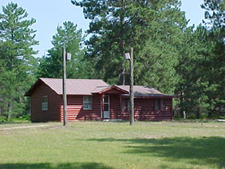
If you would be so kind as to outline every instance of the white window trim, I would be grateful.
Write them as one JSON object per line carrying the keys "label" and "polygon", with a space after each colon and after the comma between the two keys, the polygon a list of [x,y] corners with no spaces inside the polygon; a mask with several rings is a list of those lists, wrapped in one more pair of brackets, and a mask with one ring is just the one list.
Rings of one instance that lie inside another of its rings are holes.
{"label": "white window trim", "polygon": [[[83,96],[83,110],[92,110],[92,96]],[[90,108],[89,106],[87,107],[84,105],[90,105]]]}

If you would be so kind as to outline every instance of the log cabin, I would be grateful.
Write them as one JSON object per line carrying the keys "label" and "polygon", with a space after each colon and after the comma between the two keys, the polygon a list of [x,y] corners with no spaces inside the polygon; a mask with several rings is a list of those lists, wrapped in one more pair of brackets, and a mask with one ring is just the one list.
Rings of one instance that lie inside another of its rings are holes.
{"label": "log cabin", "polygon": [[[129,86],[123,85],[109,85],[102,80],[94,79],[66,79],[67,108],[67,121],[86,120],[129,120]],[[63,121],[63,112],[62,79],[48,78],[39,78],[24,95],[31,97],[31,121],[34,122]],[[140,121],[151,121],[172,120],[173,117],[172,100],[175,96],[162,93],[159,91],[151,87],[141,86],[134,86],[134,119]]]}

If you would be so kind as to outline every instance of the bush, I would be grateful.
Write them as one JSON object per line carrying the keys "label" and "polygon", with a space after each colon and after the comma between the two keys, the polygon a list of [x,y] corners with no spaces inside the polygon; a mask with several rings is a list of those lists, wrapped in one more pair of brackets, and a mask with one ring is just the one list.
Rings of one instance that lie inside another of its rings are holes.
{"label": "bush", "polygon": [[225,119],[225,116],[218,116],[217,119]]}
{"label": "bush", "polygon": [[192,115],[188,115],[187,118],[188,119],[196,119],[196,115],[194,114],[190,114]]}
{"label": "bush", "polygon": [[8,119],[4,116],[0,116],[0,122],[6,122],[7,120]]}
{"label": "bush", "polygon": [[28,115],[23,115],[21,116],[17,117],[19,118],[12,118],[8,121],[13,122],[29,122],[30,120],[30,116]]}
{"label": "bush", "polygon": [[30,121],[30,116],[28,115],[23,115],[19,117],[19,119],[27,121]]}
{"label": "bush", "polygon": [[0,123],[17,123],[30,122],[30,116],[28,115],[23,115],[21,116],[20,116],[16,118],[17,117],[12,117],[9,119],[8,120],[6,116],[0,116]]}

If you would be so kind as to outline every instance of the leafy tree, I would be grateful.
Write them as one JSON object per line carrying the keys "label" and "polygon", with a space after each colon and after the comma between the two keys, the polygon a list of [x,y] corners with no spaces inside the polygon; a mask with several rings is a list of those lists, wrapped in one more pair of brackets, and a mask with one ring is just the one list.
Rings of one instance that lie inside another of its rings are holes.
{"label": "leafy tree", "polygon": [[35,39],[35,31],[30,28],[36,21],[33,18],[29,20],[26,19],[28,15],[25,10],[14,3],[10,3],[5,7],[3,7],[3,12],[0,16],[0,73],[0,92],[0,99],[2,100],[0,103],[1,111],[9,116],[7,117],[10,118],[11,114],[16,114],[23,113],[25,109],[27,102],[25,98],[23,97],[24,93],[30,86],[33,82],[35,78],[36,68],[37,64],[36,60],[32,55],[36,53],[31,46],[39,44]]}
{"label": "leafy tree", "polygon": [[83,61],[84,52],[85,50],[82,46],[83,37],[82,36],[82,30],[77,30],[77,25],[75,25],[71,22],[64,22],[62,26],[57,27],[57,33],[53,37],[52,43],[54,47],[47,51],[49,52],[48,56],[44,56],[40,59],[39,72],[38,76],[43,77],[47,77],[58,78],[62,77],[62,47],[65,46],[67,52],[72,54],[71,59],[72,60],[67,62],[67,77],[70,78],[88,78],[90,75],[91,66],[87,64],[87,61]]}

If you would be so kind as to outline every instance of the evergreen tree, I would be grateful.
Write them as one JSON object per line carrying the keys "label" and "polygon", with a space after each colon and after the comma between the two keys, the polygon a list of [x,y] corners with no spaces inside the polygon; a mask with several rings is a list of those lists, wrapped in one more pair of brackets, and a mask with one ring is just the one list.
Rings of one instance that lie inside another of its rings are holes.
{"label": "evergreen tree", "polygon": [[122,84],[129,83],[129,81],[125,82],[128,77],[128,65],[123,57],[125,52],[130,52],[130,47],[134,47],[134,72],[135,84],[153,85],[155,87],[165,92],[173,93],[174,87],[169,88],[175,84],[174,75],[175,73],[174,66],[177,62],[177,52],[175,46],[179,41],[179,37],[182,32],[182,30],[186,25],[186,21],[183,13],[179,10],[180,4],[179,0],[148,1],[144,0],[138,1],[130,1],[126,0],[118,1],[104,1],[84,0],[82,1],[72,1],[75,5],[83,7],[84,16],[91,20],[89,27],[88,33],[92,35],[90,39],[86,43],[88,49],[86,55],[87,58],[93,61],[93,65],[95,65],[96,75],[97,78],[102,78],[106,81],[112,84]]}
{"label": "evergreen tree", "polygon": [[28,15],[25,10],[14,3],[10,3],[5,7],[3,7],[3,12],[0,16],[0,79],[0,98],[1,100],[0,105],[2,113],[8,115],[8,118],[10,118],[11,114],[18,114],[24,113],[27,102],[23,96],[25,91],[27,90],[34,81],[35,77],[37,63],[36,59],[32,55],[36,53],[31,46],[39,44],[35,39],[35,31],[29,27],[36,22],[33,18],[29,20],[26,19]]}
{"label": "evergreen tree", "polygon": [[91,66],[87,64],[88,61],[83,61],[84,53],[85,49],[82,46],[83,37],[82,36],[82,30],[77,30],[77,25],[75,25],[71,22],[64,22],[62,26],[57,27],[57,33],[53,37],[52,43],[54,47],[47,51],[49,52],[48,56],[44,56],[40,59],[39,72],[38,76],[40,77],[44,77],[61,78],[62,76],[62,47],[65,46],[66,48],[66,52],[72,54],[71,59],[71,61],[67,61],[67,77],[70,78],[89,78],[91,71]]}
{"label": "evergreen tree", "polygon": [[207,52],[203,53],[204,59],[202,62],[206,65],[203,70],[205,73],[205,78],[207,82],[207,89],[206,91],[208,107],[208,116],[210,117],[221,114],[221,110],[225,105],[225,81],[224,77],[225,71],[225,40],[224,42],[225,36],[225,1],[221,0],[216,1],[212,0],[205,0],[202,8],[206,10],[205,15],[205,19],[204,23],[208,31],[208,33],[206,37],[208,42]]}
{"label": "evergreen tree", "polygon": [[202,61],[205,59],[202,53],[207,52],[208,48],[207,39],[206,40],[207,30],[200,24],[194,32],[194,27],[190,27],[185,30],[182,40],[182,44],[179,48],[179,55],[178,60],[179,64],[176,67],[176,73],[179,80],[176,86],[176,94],[180,96],[180,101],[178,105],[181,110],[181,116],[184,110],[187,115],[196,115],[196,117],[200,117],[200,112],[203,113],[207,107],[205,90],[207,86],[207,82],[205,79],[205,74],[206,74],[203,70],[205,65]]}
{"label": "evergreen tree", "polygon": [[208,117],[216,116],[221,114],[225,103],[224,98],[225,98],[224,85],[225,56],[224,29],[225,14],[224,11],[224,1],[207,0],[201,7],[206,10],[205,15],[205,26],[199,25],[194,32],[192,28],[187,29],[183,38],[183,44],[180,48],[179,63],[176,69],[178,75],[180,80],[176,88],[176,92],[181,96],[180,100],[179,107],[189,115],[194,114],[199,118],[199,113],[207,113]]}
{"label": "evergreen tree", "polygon": [[137,6],[133,9],[142,17],[136,20],[144,20],[144,26],[146,30],[142,33],[141,31],[143,26],[140,26],[139,31],[140,32],[135,34],[143,34],[139,37],[145,36],[144,44],[140,47],[138,55],[136,62],[136,80],[139,84],[150,85],[158,89],[163,92],[167,93],[174,94],[175,86],[178,81],[176,74],[175,66],[178,64],[179,51],[178,47],[182,44],[181,38],[182,40],[183,33],[186,28],[187,21],[186,20],[183,12],[180,11],[180,2],[175,0],[176,1],[152,1],[150,8],[149,7],[144,10],[142,6]]}

